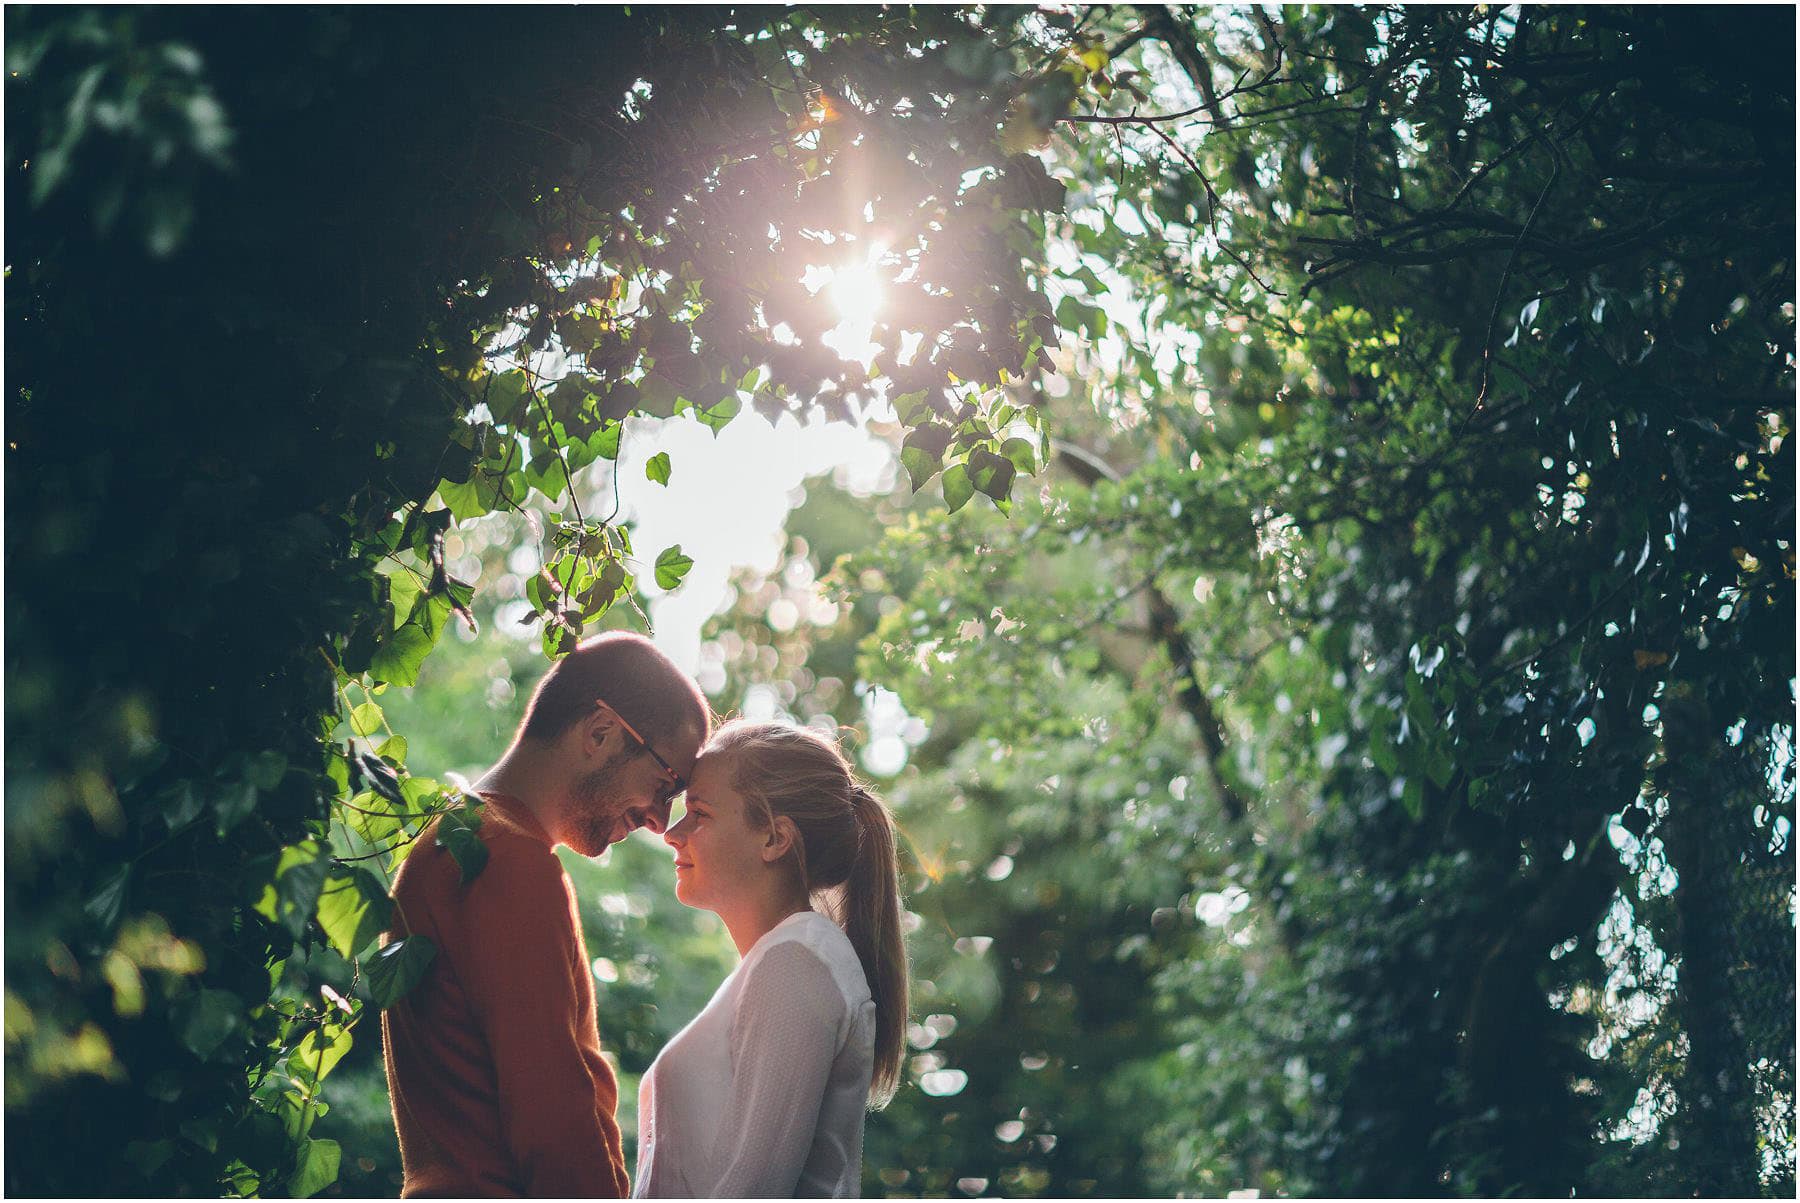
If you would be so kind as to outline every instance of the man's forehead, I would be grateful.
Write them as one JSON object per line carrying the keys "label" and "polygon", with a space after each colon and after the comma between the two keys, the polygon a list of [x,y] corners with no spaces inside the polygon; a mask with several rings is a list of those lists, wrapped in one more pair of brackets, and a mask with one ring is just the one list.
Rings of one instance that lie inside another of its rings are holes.
{"label": "man's forehead", "polygon": [[705,740],[700,728],[690,726],[681,728],[674,742],[673,751],[673,759],[686,762],[687,769],[691,771],[702,750]]}

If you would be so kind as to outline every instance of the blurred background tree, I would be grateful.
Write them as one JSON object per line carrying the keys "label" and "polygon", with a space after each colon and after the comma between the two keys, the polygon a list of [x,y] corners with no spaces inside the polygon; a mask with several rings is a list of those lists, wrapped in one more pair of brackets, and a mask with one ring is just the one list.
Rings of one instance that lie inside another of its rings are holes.
{"label": "blurred background tree", "polygon": [[[1058,902],[1033,906],[1054,948],[1019,947],[1016,927],[959,896],[956,952],[1012,945],[1001,975],[1046,1020],[1085,998],[1048,1062],[1096,1077],[1049,1108],[1017,1079],[1046,1053],[1020,1012],[956,1029],[927,1055],[969,1075],[957,1097],[926,1105],[910,1169],[967,1189],[1130,1192],[1787,1194],[1793,1185],[1793,253],[1791,13],[1743,23],[1700,13],[1493,9],[1116,11],[1095,20],[1074,138],[1048,142],[1071,205],[1050,242],[1062,324],[1088,334],[1068,351],[1051,487],[1001,520],[961,516],[898,531],[837,570],[846,590],[885,574],[901,601],[863,641],[862,669],[959,747],[895,793],[937,820],[958,891],[1006,899],[1045,865]],[[1083,952],[1083,982],[1031,983],[1033,965],[1072,974]],[[1119,1026],[1130,1052],[1089,1062]],[[921,940],[922,972],[956,965]],[[1014,1141],[1062,1129],[1051,1151]]]}

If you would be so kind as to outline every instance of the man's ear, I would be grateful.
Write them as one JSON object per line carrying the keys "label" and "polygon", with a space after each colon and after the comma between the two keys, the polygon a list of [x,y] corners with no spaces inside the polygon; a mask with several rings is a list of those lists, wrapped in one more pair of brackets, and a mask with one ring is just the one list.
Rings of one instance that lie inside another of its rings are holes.
{"label": "man's ear", "polygon": [[773,863],[782,859],[799,844],[798,829],[791,819],[785,816],[775,816],[770,824],[762,852],[762,859],[767,863]]}
{"label": "man's ear", "polygon": [[618,718],[608,706],[601,704],[579,722],[578,727],[581,755],[599,758],[602,754],[609,734],[622,731]]}

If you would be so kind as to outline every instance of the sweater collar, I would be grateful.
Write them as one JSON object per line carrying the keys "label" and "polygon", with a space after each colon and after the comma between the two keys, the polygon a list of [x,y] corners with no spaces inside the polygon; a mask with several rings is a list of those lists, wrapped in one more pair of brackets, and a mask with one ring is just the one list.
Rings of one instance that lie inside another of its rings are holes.
{"label": "sweater collar", "polygon": [[498,810],[505,821],[520,829],[523,833],[541,841],[548,846],[553,846],[554,841],[526,804],[515,796],[490,789],[472,791],[486,803]]}

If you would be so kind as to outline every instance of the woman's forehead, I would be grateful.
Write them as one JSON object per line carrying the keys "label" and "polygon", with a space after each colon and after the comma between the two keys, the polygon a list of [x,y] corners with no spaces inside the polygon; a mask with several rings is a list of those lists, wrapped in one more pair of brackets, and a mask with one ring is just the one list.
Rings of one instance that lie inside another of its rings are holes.
{"label": "woman's forehead", "polygon": [[713,790],[730,786],[729,757],[727,753],[716,751],[703,751],[697,760],[691,778],[692,783]]}

